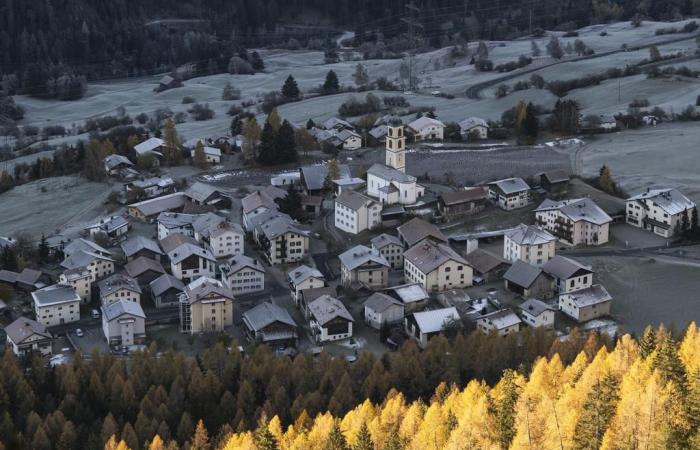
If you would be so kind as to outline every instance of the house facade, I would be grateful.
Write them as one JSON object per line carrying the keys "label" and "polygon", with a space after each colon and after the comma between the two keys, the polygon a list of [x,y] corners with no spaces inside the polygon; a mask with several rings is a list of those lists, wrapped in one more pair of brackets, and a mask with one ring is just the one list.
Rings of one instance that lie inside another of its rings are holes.
{"label": "house facade", "polygon": [[78,321],[80,318],[80,305],[81,299],[72,287],[57,284],[32,292],[31,294],[33,301],[36,321],[43,325],[48,327]]}
{"label": "house facade", "polygon": [[421,348],[427,347],[430,338],[443,332],[450,326],[459,326],[460,322],[460,317],[455,307],[445,308],[414,313],[408,316],[404,320],[404,329],[408,336],[416,341]]}
{"label": "house facade", "polygon": [[142,291],[136,279],[123,274],[115,274],[103,280],[98,283],[101,306],[108,305],[123,300],[140,304]]}
{"label": "house facade", "polygon": [[551,329],[554,327],[555,313],[555,308],[537,299],[529,299],[519,306],[522,321],[529,326],[535,328],[541,327],[547,329]]}
{"label": "house facade", "polygon": [[388,286],[389,278],[388,274],[390,265],[380,252],[362,245],[358,245],[339,255],[341,266],[341,284],[346,287],[358,284],[373,289],[382,288]]}
{"label": "house facade", "polygon": [[195,334],[202,332],[223,332],[225,327],[233,325],[233,305],[234,297],[232,291],[224,286],[220,281],[207,277],[201,277],[187,285],[180,298],[180,329],[182,333]]}
{"label": "house facade", "polygon": [[487,193],[480,187],[474,187],[462,190],[441,193],[438,197],[438,210],[440,214],[446,220],[450,220],[459,217],[477,214],[485,209],[487,201]]}
{"label": "house facade", "polygon": [[491,200],[502,209],[507,210],[511,210],[521,208],[527,206],[530,202],[530,186],[521,178],[510,178],[488,183],[488,193]]}
{"label": "house facade", "polygon": [[376,292],[367,299],[364,304],[364,315],[365,323],[371,327],[379,330],[385,325],[399,323],[403,320],[404,314],[404,306],[402,302],[394,298],[380,292]]}
{"label": "house facade", "polygon": [[281,264],[287,264],[297,262],[303,259],[307,254],[309,250],[309,232],[287,217],[282,216],[274,218],[261,224],[256,227],[256,236],[261,247],[270,264],[274,265]]}
{"label": "house facade", "polygon": [[559,297],[559,309],[565,314],[579,322],[584,322],[604,316],[609,316],[612,302],[612,298],[608,292],[602,285],[597,284],[586,288],[562,294]]}
{"label": "house facade", "polygon": [[373,229],[381,224],[381,205],[363,194],[350,190],[345,190],[335,199],[335,206],[334,223],[336,228],[351,234],[357,234],[365,230]]}
{"label": "house facade", "polygon": [[89,303],[90,299],[91,299],[92,275],[88,269],[83,267],[66,270],[59,275],[59,284],[71,286],[79,296],[83,303]]}
{"label": "house facade", "polygon": [[511,309],[503,309],[482,316],[477,319],[477,328],[481,331],[487,334],[495,331],[497,334],[504,336],[509,334],[516,333],[520,330],[520,325],[522,322],[518,316]]}
{"label": "house facade", "polygon": [[592,287],[594,271],[572,259],[557,255],[545,264],[542,268],[554,281],[554,292],[562,294]]}
{"label": "house facade", "polygon": [[390,265],[391,269],[399,269],[403,268],[404,262],[404,248],[399,238],[395,236],[384,233],[375,237],[371,241],[372,248],[378,251],[387,261]]}
{"label": "house facade", "polygon": [[264,302],[245,312],[242,319],[246,330],[247,337],[252,341],[258,342],[276,347],[294,347],[297,341],[298,333],[296,324],[286,309],[270,302]]}
{"label": "house facade", "polygon": [[487,122],[484,119],[476,117],[469,117],[459,122],[460,134],[465,141],[469,140],[478,139],[482,140],[488,138],[489,126]]}
{"label": "house facade", "polygon": [[669,238],[689,228],[696,204],[676,189],[647,189],[646,191],[626,200],[626,223],[639,228],[650,231],[660,236]]}
{"label": "house facade", "polygon": [[546,199],[535,211],[537,225],[548,231],[562,241],[570,245],[592,246],[606,244],[609,238],[609,228],[612,218],[590,199],[586,198],[565,200],[558,202]]}
{"label": "house facade", "polygon": [[318,343],[348,339],[352,337],[354,320],[352,316],[341,301],[334,297],[327,295],[322,295],[308,304],[307,306],[310,316],[309,323],[314,339]]}
{"label": "house facade", "polygon": [[504,237],[503,258],[511,262],[522,261],[532,265],[540,267],[555,255],[556,249],[556,238],[546,231],[534,226],[521,224],[505,233]]}
{"label": "house facade", "polygon": [[149,288],[153,302],[156,308],[171,307],[179,306],[179,295],[183,292],[185,287],[181,280],[178,279],[169,274],[164,274],[154,280],[149,284]]}
{"label": "house facade", "polygon": [[263,291],[265,288],[265,267],[255,259],[242,255],[237,255],[230,259],[226,263],[219,266],[221,274],[221,279],[224,285],[230,289],[235,296]]}
{"label": "house facade", "polygon": [[407,125],[408,130],[414,137],[415,141],[434,140],[442,141],[444,137],[444,131],[445,125],[441,121],[425,116],[423,116],[411,122]]}
{"label": "house facade", "polygon": [[473,282],[473,271],[465,259],[447,245],[429,240],[425,240],[405,251],[404,256],[404,277],[408,283],[418,283],[428,292],[439,292],[451,289],[457,289],[471,286]]}
{"label": "house facade", "polygon": [[324,287],[326,284],[325,278],[319,270],[305,265],[303,265],[288,271],[287,278],[290,286],[292,298],[298,303],[300,292],[307,289],[312,289]]}
{"label": "house facade", "polygon": [[136,302],[121,299],[113,303],[105,304],[101,307],[102,329],[108,345],[126,347],[137,344],[143,344],[145,341],[145,315],[140,304]]}
{"label": "house facade", "polygon": [[4,328],[7,340],[7,347],[18,357],[25,357],[34,354],[44,356],[52,355],[52,347],[53,337],[51,333],[47,331],[44,325],[34,320],[23,317],[20,317]]}

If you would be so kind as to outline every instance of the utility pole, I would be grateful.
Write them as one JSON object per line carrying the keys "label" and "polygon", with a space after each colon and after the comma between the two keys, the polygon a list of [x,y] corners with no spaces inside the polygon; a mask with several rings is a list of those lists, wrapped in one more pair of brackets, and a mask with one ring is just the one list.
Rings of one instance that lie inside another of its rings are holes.
{"label": "utility pole", "polygon": [[416,87],[414,72],[414,50],[416,46],[416,28],[422,28],[422,26],[416,18],[420,13],[420,9],[411,1],[404,6],[408,9],[408,18],[403,18],[400,20],[408,25],[409,49],[408,55],[409,61],[409,89],[413,91]]}

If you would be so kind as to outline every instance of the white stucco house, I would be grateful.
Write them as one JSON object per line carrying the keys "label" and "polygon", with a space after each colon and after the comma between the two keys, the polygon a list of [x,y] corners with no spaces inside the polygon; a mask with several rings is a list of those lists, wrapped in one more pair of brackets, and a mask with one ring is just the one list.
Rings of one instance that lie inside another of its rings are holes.
{"label": "white stucco house", "polygon": [[334,223],[336,228],[351,234],[357,234],[365,230],[373,229],[381,224],[381,205],[370,198],[358,192],[350,190],[345,190],[335,199]]}
{"label": "white stucco house", "polygon": [[140,304],[124,300],[120,300],[101,307],[102,317],[102,329],[107,343],[111,346],[120,346],[127,347],[136,344],[141,344],[145,342],[145,315]]}

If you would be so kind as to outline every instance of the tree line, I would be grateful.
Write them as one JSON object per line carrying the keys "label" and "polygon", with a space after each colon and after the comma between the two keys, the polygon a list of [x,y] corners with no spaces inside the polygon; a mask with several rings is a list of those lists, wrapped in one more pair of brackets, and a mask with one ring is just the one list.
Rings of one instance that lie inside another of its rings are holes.
{"label": "tree line", "polygon": [[72,363],[54,368],[47,367],[45,359],[37,358],[25,362],[17,360],[9,350],[0,361],[0,441],[6,449],[32,448],[42,450],[78,448],[99,450],[112,435],[134,449],[141,448],[157,434],[165,441],[173,440],[181,447],[191,441],[197,422],[201,419],[215,442],[223,444],[231,433],[255,429],[261,417],[278,417],[282,426],[289,426],[300,416],[313,417],[327,410],[340,417],[366,399],[378,404],[394,389],[403,393],[407,400],[428,400],[441,382],[463,386],[474,378],[495,384],[504,369],[519,369],[527,373],[539,357],[558,355],[562,362],[571,363],[582,350],[591,357],[602,347],[612,347],[607,335],[574,333],[563,341],[551,331],[529,330],[518,336],[488,336],[479,332],[434,338],[426,350],[421,352],[412,340],[404,344],[399,351],[379,357],[363,352],[353,364],[324,353],[316,357],[306,354],[291,358],[277,356],[265,346],[252,347],[241,353],[235,350],[237,346],[212,345],[195,359],[176,352],[159,353],[154,343],[148,350],[135,354],[129,361],[109,355],[92,355],[88,361],[76,356]]}
{"label": "tree line", "polygon": [[[625,334],[613,348],[587,349],[566,363],[558,354],[537,359],[531,371],[507,369],[494,385],[473,379],[462,387],[448,381],[440,383],[429,397],[415,399],[393,388],[378,403],[368,398],[341,414],[327,411],[314,416],[303,410],[288,426],[277,415],[269,419],[263,414],[255,430],[233,433],[223,442],[212,442],[202,421],[192,435],[190,448],[214,448],[242,450],[452,450],[474,449],[495,450],[575,450],[700,449],[700,330],[692,323],[679,343],[666,330],[647,328],[639,342]],[[164,441],[158,435],[148,449],[177,448],[177,443]],[[116,437],[109,440],[105,449],[130,448],[126,441],[118,441]]]}

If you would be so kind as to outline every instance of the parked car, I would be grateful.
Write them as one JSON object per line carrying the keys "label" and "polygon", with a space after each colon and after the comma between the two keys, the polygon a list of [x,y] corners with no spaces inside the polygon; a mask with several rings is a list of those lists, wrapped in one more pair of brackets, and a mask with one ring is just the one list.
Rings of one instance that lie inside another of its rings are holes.
{"label": "parked car", "polygon": [[93,309],[91,312],[91,315],[93,319],[99,319],[100,317],[100,313],[97,309]]}
{"label": "parked car", "polygon": [[78,328],[79,329],[76,329],[75,333],[77,337],[83,337],[84,335],[84,331],[83,333],[82,329]]}

